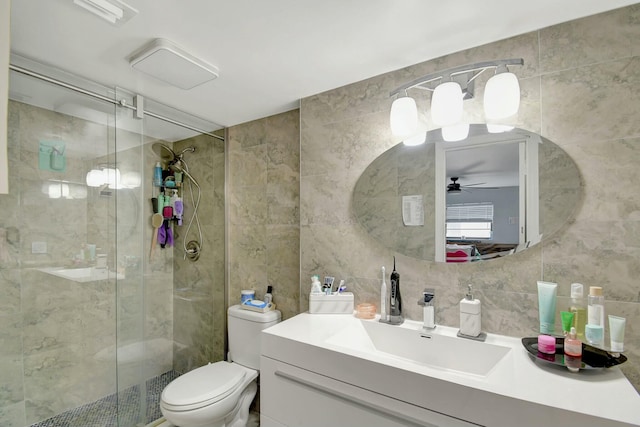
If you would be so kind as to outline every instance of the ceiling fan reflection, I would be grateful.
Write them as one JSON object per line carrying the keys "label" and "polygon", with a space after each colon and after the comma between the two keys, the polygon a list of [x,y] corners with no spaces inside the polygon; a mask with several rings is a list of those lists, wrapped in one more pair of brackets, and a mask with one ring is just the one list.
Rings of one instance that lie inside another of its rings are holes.
{"label": "ceiling fan reflection", "polygon": [[463,191],[470,191],[466,189],[474,190],[481,189],[497,189],[500,187],[477,187],[486,184],[486,182],[482,182],[470,184],[461,185],[458,181],[460,177],[450,177],[452,182],[447,185],[447,194],[459,194]]}

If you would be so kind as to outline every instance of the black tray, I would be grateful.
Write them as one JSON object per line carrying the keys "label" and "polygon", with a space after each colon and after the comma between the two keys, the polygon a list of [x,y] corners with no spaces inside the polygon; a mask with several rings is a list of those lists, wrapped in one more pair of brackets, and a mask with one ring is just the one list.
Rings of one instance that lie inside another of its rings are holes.
{"label": "black tray", "polygon": [[[627,359],[625,355],[618,353],[614,354],[587,344],[582,343],[582,361],[580,369],[596,369],[607,368],[625,363]],[[522,344],[531,356],[537,361],[562,366],[566,366],[564,362],[564,337],[556,337],[555,354],[548,354],[538,351],[538,337],[523,337]]]}

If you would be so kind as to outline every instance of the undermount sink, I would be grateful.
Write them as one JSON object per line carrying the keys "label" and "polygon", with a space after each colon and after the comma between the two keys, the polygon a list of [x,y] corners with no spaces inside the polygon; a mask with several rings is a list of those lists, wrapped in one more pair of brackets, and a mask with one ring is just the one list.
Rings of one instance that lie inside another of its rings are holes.
{"label": "undermount sink", "polygon": [[503,358],[511,349],[507,347],[441,334],[437,331],[439,327],[427,334],[421,334],[420,330],[389,325],[374,321],[363,320],[358,323],[339,332],[326,340],[327,344],[350,349],[357,351],[381,353],[419,364],[453,371],[482,376],[486,376]]}
{"label": "undermount sink", "polygon": [[40,271],[59,277],[78,282],[88,282],[115,278],[120,279],[124,279],[124,275],[118,274],[105,268],[104,269],[92,267],[84,267],[82,268],[45,268],[40,270]]}

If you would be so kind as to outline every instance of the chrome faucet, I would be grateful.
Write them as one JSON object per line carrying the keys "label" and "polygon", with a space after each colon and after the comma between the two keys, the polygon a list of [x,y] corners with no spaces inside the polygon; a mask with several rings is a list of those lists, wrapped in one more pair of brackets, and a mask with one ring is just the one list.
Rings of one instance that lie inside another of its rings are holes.
{"label": "chrome faucet", "polygon": [[423,306],[423,313],[424,317],[423,324],[423,330],[432,330],[436,328],[435,319],[435,289],[430,288],[426,288],[423,292],[423,297],[418,301],[418,305]]}

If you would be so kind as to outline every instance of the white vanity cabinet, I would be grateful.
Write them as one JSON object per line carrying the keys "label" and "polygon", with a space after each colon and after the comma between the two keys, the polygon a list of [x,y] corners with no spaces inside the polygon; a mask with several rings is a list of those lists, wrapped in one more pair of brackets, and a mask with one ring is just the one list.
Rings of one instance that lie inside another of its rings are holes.
{"label": "white vanity cabinet", "polygon": [[[488,334],[486,345],[504,347],[508,350],[489,371],[473,374],[450,368],[438,367],[406,357],[389,355],[389,351],[372,345],[373,336],[366,332],[380,329],[350,315],[319,315],[303,313],[261,332],[260,398],[261,427],[385,426],[470,426],[475,425],[500,427],[549,425],[564,427],[594,425],[601,427],[640,426],[640,396],[617,367],[575,374],[555,366],[549,367],[534,362],[517,338]],[[480,352],[468,352],[462,355],[456,341],[456,329],[438,325],[434,334],[446,338],[447,348],[440,351],[456,353],[445,357],[444,361],[470,357],[483,357]],[[421,322],[406,321],[402,326],[384,326],[385,340],[401,347],[403,341],[393,339],[420,334]],[[436,342],[442,339],[432,336],[424,342]]]}
{"label": "white vanity cabinet", "polygon": [[324,376],[262,356],[261,361],[261,427],[315,427],[338,426],[395,427],[418,426],[440,426],[463,427],[476,425],[431,411],[331,378]]}

